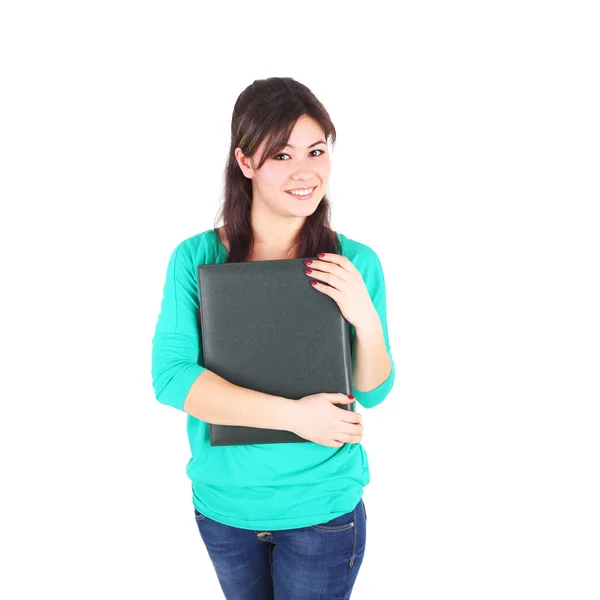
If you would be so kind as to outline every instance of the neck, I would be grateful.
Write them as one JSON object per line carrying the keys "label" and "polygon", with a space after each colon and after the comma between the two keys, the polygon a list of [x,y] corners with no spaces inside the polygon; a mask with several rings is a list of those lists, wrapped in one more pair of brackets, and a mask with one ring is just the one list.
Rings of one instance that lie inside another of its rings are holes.
{"label": "neck", "polygon": [[254,239],[253,254],[263,256],[286,256],[295,251],[292,247],[295,242],[298,233],[304,224],[306,217],[302,216],[292,216],[288,217],[267,211],[261,203],[253,202],[251,210],[251,223]]}

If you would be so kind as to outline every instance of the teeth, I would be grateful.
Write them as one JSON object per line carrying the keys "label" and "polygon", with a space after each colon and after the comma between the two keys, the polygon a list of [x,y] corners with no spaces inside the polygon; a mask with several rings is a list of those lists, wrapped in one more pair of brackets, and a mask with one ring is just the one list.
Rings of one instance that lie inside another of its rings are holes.
{"label": "teeth", "polygon": [[302,192],[298,191],[289,191],[289,193],[300,196],[306,196],[311,194],[314,188],[309,188],[311,189]]}

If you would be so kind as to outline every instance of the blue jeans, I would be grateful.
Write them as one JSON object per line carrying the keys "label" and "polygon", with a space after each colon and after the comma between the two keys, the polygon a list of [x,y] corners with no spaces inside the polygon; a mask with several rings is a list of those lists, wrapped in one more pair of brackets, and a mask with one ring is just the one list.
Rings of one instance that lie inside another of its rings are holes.
{"label": "blue jeans", "polygon": [[364,556],[366,541],[366,512],[362,498],[353,510],[325,523],[301,528],[270,531],[249,530],[226,525],[213,520],[200,513],[194,508],[196,522],[215,570],[226,600],[345,600],[349,598]]}

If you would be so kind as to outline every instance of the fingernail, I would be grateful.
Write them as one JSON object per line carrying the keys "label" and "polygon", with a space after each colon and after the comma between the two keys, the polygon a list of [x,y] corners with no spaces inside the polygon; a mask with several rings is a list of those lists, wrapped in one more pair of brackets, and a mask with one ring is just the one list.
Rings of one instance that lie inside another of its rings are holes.
{"label": "fingernail", "polygon": [[348,398],[351,399],[355,399],[355,396],[349,395]]}
{"label": "fingernail", "polygon": [[320,259],[321,258],[324,256],[324,253],[321,253],[317,255]]}

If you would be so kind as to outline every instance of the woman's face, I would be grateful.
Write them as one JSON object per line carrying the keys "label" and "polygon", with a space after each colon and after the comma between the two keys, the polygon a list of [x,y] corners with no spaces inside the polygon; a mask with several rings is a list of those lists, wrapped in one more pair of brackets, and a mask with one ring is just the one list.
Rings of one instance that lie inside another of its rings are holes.
{"label": "woman's face", "polygon": [[[236,158],[245,176],[252,179],[253,203],[257,201],[262,203],[273,212],[287,216],[308,216],[314,212],[326,192],[330,171],[330,163],[329,152],[322,129],[315,120],[303,114],[297,121],[288,141],[288,145],[279,154],[268,158],[259,171],[254,168],[260,161],[264,147],[264,141],[258,148],[254,156],[249,159],[242,154],[239,146],[235,151]],[[288,190],[304,190],[314,188],[310,195],[306,197],[293,195]]]}

